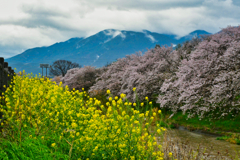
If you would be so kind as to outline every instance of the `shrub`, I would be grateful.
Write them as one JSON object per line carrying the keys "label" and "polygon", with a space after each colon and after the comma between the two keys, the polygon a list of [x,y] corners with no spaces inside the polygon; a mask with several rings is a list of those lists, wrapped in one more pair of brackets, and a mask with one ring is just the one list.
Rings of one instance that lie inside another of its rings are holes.
{"label": "shrub", "polygon": [[89,91],[89,96],[92,97],[93,97],[101,101],[103,103],[101,104],[106,104],[108,101],[107,96],[109,95],[106,94],[106,90],[91,90],[93,91]]}
{"label": "shrub", "polygon": [[59,76],[54,76],[54,79],[53,77],[51,81],[56,82],[56,83],[58,86],[61,81],[62,76],[61,75]]}
{"label": "shrub", "polygon": [[99,70],[94,68],[94,67],[89,66],[85,66],[82,68],[76,68],[68,70],[66,75],[65,76],[61,78],[61,82],[62,81],[64,86],[69,85],[67,86],[71,89],[75,88],[77,90],[82,90],[83,87],[86,91],[90,88],[90,87],[94,85],[96,82],[97,73],[101,72]]}

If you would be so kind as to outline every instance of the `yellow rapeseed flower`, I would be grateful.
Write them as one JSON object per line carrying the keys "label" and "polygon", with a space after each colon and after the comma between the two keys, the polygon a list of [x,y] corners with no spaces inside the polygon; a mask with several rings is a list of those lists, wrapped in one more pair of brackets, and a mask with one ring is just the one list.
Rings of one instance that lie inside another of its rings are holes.
{"label": "yellow rapeseed flower", "polygon": [[121,98],[125,98],[127,96],[123,93],[121,93],[120,96]]}
{"label": "yellow rapeseed flower", "polygon": [[136,103],[133,103],[133,106],[136,106]]}
{"label": "yellow rapeseed flower", "polygon": [[142,102],[141,105],[142,106],[145,104]]}
{"label": "yellow rapeseed flower", "polygon": [[146,98],[144,99],[148,101],[148,97],[144,97]]}
{"label": "yellow rapeseed flower", "polygon": [[165,131],[166,129],[162,127],[161,126],[161,130]]}
{"label": "yellow rapeseed flower", "polygon": [[137,124],[140,122],[136,120],[135,119],[134,123]]}
{"label": "yellow rapeseed flower", "polygon": [[148,116],[149,112],[150,111],[146,111],[145,115]]}
{"label": "yellow rapeseed flower", "polygon": [[76,123],[72,123],[72,127],[75,128],[78,126]]}
{"label": "yellow rapeseed flower", "polygon": [[134,91],[137,89],[134,87],[133,90]]}
{"label": "yellow rapeseed flower", "polygon": [[161,110],[158,110],[158,113],[161,114]]}
{"label": "yellow rapeseed flower", "polygon": [[107,90],[107,94],[110,94],[111,93],[110,90]]}
{"label": "yellow rapeseed flower", "polygon": [[140,119],[142,117],[144,117],[144,113],[143,113],[139,114]]}
{"label": "yellow rapeseed flower", "polygon": [[51,146],[54,147],[56,146],[56,143],[52,143]]}

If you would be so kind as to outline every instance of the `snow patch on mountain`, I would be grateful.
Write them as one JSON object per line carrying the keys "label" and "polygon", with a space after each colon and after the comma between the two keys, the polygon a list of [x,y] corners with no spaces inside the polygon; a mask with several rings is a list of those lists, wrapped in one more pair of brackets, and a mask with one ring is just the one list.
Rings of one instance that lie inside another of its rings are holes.
{"label": "snow patch on mountain", "polygon": [[96,59],[93,61],[96,62],[99,58],[101,56],[98,55],[96,55]]}
{"label": "snow patch on mountain", "polygon": [[147,33],[150,31],[144,30],[143,31],[143,32],[148,39],[149,37],[149,40],[153,43],[158,41],[151,35]]}
{"label": "snow patch on mountain", "polygon": [[104,30],[103,33],[108,36],[110,37],[108,39],[103,42],[106,43],[111,40],[117,36],[121,36],[123,40],[124,39],[126,38],[126,35],[122,32],[120,30],[116,30],[111,29],[107,30]]}
{"label": "snow patch on mountain", "polygon": [[152,35],[146,35],[146,37],[148,37],[152,42],[153,43],[158,41],[156,40],[155,39]]}
{"label": "snow patch on mountain", "polygon": [[110,38],[106,40],[102,43],[106,43],[112,39],[113,38]]}

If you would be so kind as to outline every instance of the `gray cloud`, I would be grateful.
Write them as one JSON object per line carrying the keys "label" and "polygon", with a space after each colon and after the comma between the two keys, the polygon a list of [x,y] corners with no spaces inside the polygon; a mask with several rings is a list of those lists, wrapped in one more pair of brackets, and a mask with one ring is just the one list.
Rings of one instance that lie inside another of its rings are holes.
{"label": "gray cloud", "polygon": [[32,16],[40,17],[44,18],[49,17],[62,17],[69,18],[68,14],[66,13],[65,13],[58,8],[56,7],[49,7],[41,5],[42,6],[36,5],[32,5],[26,4],[21,6],[22,11]]}
{"label": "gray cloud", "polygon": [[[207,17],[215,18],[213,20],[225,17],[226,18],[239,20],[240,16],[240,7],[239,5],[235,5],[235,3],[232,3],[232,0],[228,0],[224,1],[222,0],[218,2],[215,0],[208,0],[210,1],[205,1],[203,4],[203,6],[207,8],[206,12],[203,14]],[[236,4],[240,4],[240,3],[238,3]]]}
{"label": "gray cloud", "polygon": [[22,26],[28,28],[52,28],[63,31],[71,31],[75,29],[64,23],[62,23],[53,19],[51,21],[51,18],[33,17],[29,17],[31,18],[16,19],[10,20],[6,20],[0,21],[0,25],[11,25]]}
{"label": "gray cloud", "polygon": [[42,5],[32,5],[24,4],[26,5],[22,5],[21,8],[23,12],[29,15],[29,17],[17,20],[13,22],[13,23],[17,25],[21,25],[29,28],[48,27],[53,28],[59,30],[68,31],[75,30],[71,26],[65,23],[64,22],[65,19],[67,19],[71,18],[70,14],[56,7],[50,7]]}

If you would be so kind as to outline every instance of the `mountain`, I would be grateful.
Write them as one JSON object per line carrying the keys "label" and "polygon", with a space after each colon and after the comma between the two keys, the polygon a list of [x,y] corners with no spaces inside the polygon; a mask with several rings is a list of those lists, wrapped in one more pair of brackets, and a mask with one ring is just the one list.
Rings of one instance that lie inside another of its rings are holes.
{"label": "mountain", "polygon": [[200,35],[207,35],[211,34],[203,30],[196,30],[192,32],[185,36],[180,38],[179,41],[179,43],[182,43],[186,41],[190,40],[194,37],[200,37]]}
{"label": "mountain", "polygon": [[[40,67],[40,63],[52,64],[54,61],[62,59],[77,63],[83,66],[85,65],[89,65],[97,67],[101,67],[118,59],[137,52],[142,50],[143,54],[148,49],[154,48],[156,44],[162,45],[166,45],[170,46],[171,44],[175,45],[191,39],[195,36],[199,36],[201,34],[211,34],[207,32],[202,30],[197,30],[177,40],[176,35],[160,34],[155,32],[151,32],[147,30],[143,30],[142,32],[128,31],[122,30],[109,29],[98,32],[94,35],[84,38],[72,38],[64,42],[56,43],[50,46],[46,47],[40,47],[29,49],[20,54],[7,59],[6,60],[12,68],[17,68],[17,72],[24,70],[28,73],[39,74],[37,73],[42,73],[42,69]],[[45,68],[43,74],[46,74]]]}

